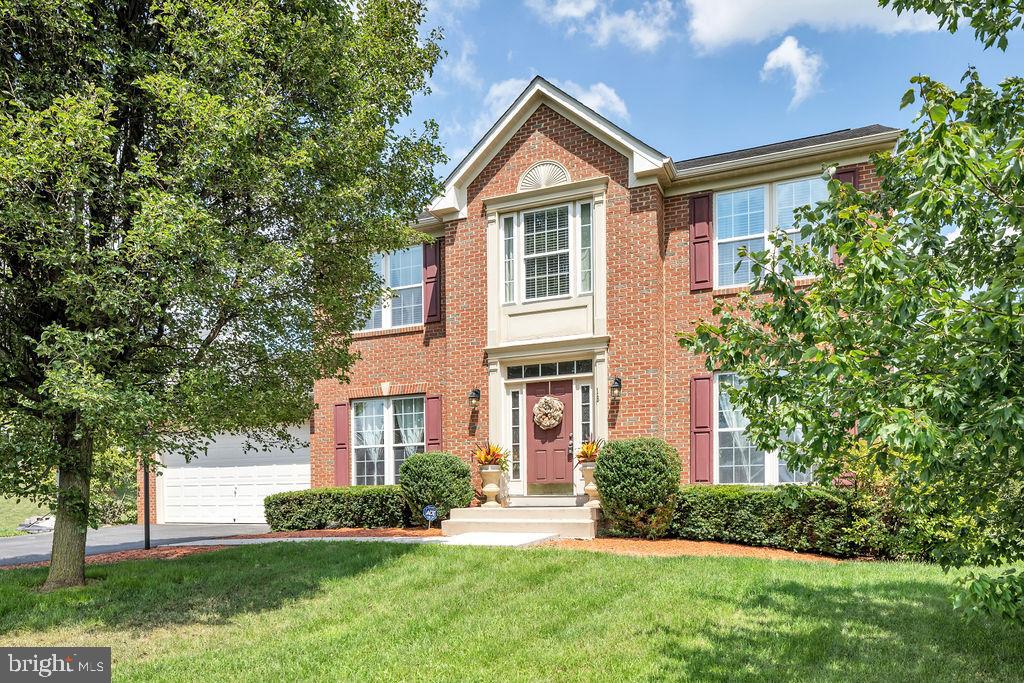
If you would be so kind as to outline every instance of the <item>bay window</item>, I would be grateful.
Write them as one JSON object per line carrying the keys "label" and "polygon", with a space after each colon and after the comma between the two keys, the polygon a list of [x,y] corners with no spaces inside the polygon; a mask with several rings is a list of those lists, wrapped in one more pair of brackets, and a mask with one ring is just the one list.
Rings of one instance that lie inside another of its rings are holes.
{"label": "bay window", "polygon": [[423,323],[423,245],[415,245],[409,248],[385,254],[379,254],[374,257],[374,270],[383,283],[391,292],[391,296],[375,304],[362,330],[371,330],[393,328]]}
{"label": "bay window", "polygon": [[828,197],[827,183],[819,175],[759,186],[716,193],[714,197],[715,266],[715,287],[730,287],[750,284],[753,279],[749,257],[740,256],[740,250],[745,247],[747,254],[770,249],[769,232],[782,229],[796,245],[808,241],[801,237],[800,230],[796,225],[796,213],[799,208],[814,205]]}
{"label": "bay window", "polygon": [[373,485],[396,484],[400,482],[400,466],[409,455],[424,452],[425,442],[424,399],[421,395],[410,397],[367,399],[352,401],[353,468],[353,482],[357,485]]}
{"label": "bay window", "polygon": [[[734,405],[729,394],[728,387],[742,387],[742,381],[735,373],[719,373],[715,379],[716,410],[715,429],[715,482],[722,484],[757,484],[806,483],[812,480],[811,473],[791,469],[777,452],[766,452],[756,447],[746,434],[746,428],[749,422],[738,406]],[[795,434],[787,435],[787,439],[798,440],[802,437],[798,430]]]}

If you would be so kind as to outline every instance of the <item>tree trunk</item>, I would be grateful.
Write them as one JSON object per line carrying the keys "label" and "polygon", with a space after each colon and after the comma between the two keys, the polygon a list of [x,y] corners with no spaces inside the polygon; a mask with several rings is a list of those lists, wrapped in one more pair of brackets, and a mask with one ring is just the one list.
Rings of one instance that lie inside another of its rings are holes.
{"label": "tree trunk", "polygon": [[43,590],[84,585],[85,551],[88,516],[89,490],[92,459],[92,442],[90,438],[81,438],[69,444],[67,459],[58,469],[58,497],[49,571]]}

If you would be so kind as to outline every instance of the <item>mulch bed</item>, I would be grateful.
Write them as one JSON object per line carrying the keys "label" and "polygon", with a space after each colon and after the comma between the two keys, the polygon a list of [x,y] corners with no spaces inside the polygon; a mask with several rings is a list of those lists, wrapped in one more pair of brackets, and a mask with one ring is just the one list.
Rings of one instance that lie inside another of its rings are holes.
{"label": "mulch bed", "polygon": [[[668,557],[682,556],[717,557],[744,557],[760,559],[784,559],[817,562],[838,563],[839,559],[808,553],[801,553],[777,549],[712,542],[703,542],[673,539],[649,540],[618,538],[599,538],[592,540],[553,540],[534,547],[543,547],[600,552],[624,555]],[[269,538],[419,537],[434,537],[442,535],[440,529],[402,528],[364,529],[360,528],[273,532],[262,534],[237,535],[230,538],[240,539]],[[204,546],[162,546],[146,550],[129,550],[86,556],[87,565],[98,565],[145,559],[171,560],[201,553],[216,551],[235,546],[223,545]],[[1,566],[0,569],[17,569],[49,566],[47,561]]]}
{"label": "mulch bed", "polygon": [[[196,554],[220,550],[230,546],[217,545],[215,546],[187,546],[175,547],[165,546],[153,548],[149,550],[140,549],[88,555],[85,560],[87,565],[102,565],[134,560],[158,559],[163,560],[176,559]],[[0,570],[48,567],[49,561],[37,562],[0,566]]]}
{"label": "mulch bed", "polygon": [[818,562],[839,563],[838,559],[810,553],[802,553],[772,548],[754,547],[725,543],[671,539],[649,540],[618,538],[598,538],[593,540],[555,540],[542,544],[542,547],[551,547],[572,550],[585,550],[623,555],[668,557],[683,556],[717,557],[741,557],[761,559],[783,559]]}
{"label": "mulch bed", "polygon": [[322,538],[367,537],[433,537],[441,535],[441,528],[434,527],[430,529],[420,528],[348,528],[313,530],[295,531],[283,531],[260,534],[239,535],[230,537],[236,539],[269,538]]}
{"label": "mulch bed", "polygon": [[[356,537],[432,537],[442,535],[439,528],[426,529],[420,528],[381,528],[377,529],[350,528],[318,530],[270,532],[263,534],[253,534],[232,536],[233,539],[276,538],[333,538]],[[147,550],[132,550],[90,555],[86,556],[86,565],[108,564],[133,560],[156,559],[164,560],[184,557],[195,554],[214,551],[237,546],[223,545],[212,545],[208,546],[161,546]],[[0,566],[0,569],[19,569],[49,566],[49,561]]]}

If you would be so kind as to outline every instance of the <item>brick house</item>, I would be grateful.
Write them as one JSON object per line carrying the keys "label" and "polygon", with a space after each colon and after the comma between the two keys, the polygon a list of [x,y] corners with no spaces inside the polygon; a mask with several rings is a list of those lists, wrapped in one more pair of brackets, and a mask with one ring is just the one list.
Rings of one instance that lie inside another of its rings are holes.
{"label": "brick house", "polygon": [[[878,187],[867,155],[893,146],[898,130],[876,125],[677,162],[607,120],[538,76],[450,174],[443,193],[418,222],[435,242],[381,258],[381,274],[396,296],[378,308],[353,345],[361,355],[346,385],[327,378],[315,386],[317,432],[311,437],[312,486],[394,483],[401,460],[410,452],[443,448],[467,459],[475,446],[488,439],[512,450],[508,487],[510,495],[580,492],[582,483],[572,466],[571,447],[587,438],[662,437],[680,452],[684,481],[773,483],[801,477],[745,442],[735,416],[717,401],[717,384],[732,377],[708,377],[701,360],[677,346],[675,332],[691,329],[696,317],[710,317],[714,299],[741,291],[751,277],[747,268],[735,269],[738,247],[765,245],[765,230],[792,225],[792,209],[826,196],[822,167],[835,166],[840,177],[863,188]],[[533,404],[543,395],[554,395],[566,405],[562,425],[544,433],[531,422]]]}
{"label": "brick house", "polygon": [[[793,209],[826,196],[823,168],[835,166],[837,176],[866,190],[879,187],[868,155],[892,147],[900,131],[874,125],[677,162],[636,138],[538,76],[449,175],[444,190],[417,222],[434,241],[378,258],[379,271],[394,296],[377,307],[352,346],[361,354],[346,385],[326,378],[315,384],[315,431],[310,435],[309,484],[314,487],[395,483],[401,461],[411,452],[444,449],[468,459],[474,447],[488,439],[512,451],[507,486],[509,496],[582,493],[582,480],[572,461],[573,446],[588,438],[662,437],[680,453],[684,481],[767,483],[801,480],[772,454],[758,451],[742,436],[742,417],[719,399],[719,386],[734,376],[708,376],[701,360],[678,346],[675,333],[691,329],[694,319],[711,316],[714,299],[741,292],[750,280],[749,268],[737,264],[739,247],[757,250],[766,245],[766,231],[792,226]],[[564,402],[564,418],[558,427],[544,431],[533,425],[532,409],[540,397],[551,395]]]}

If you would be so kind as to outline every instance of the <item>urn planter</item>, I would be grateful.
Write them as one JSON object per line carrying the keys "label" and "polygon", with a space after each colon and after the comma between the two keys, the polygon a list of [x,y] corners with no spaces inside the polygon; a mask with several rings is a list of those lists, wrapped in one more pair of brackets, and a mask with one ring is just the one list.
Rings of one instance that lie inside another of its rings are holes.
{"label": "urn planter", "polygon": [[584,482],[584,490],[588,497],[585,507],[600,508],[600,498],[598,488],[595,481],[594,473],[596,466],[596,462],[582,462],[580,466]]}
{"label": "urn planter", "polygon": [[500,481],[502,470],[501,465],[482,465],[480,468],[481,477],[483,485],[482,491],[486,497],[486,501],[481,507],[494,508],[501,507],[496,498],[500,492]]}

